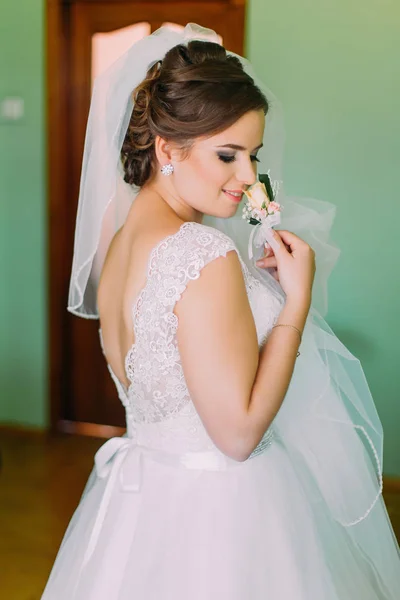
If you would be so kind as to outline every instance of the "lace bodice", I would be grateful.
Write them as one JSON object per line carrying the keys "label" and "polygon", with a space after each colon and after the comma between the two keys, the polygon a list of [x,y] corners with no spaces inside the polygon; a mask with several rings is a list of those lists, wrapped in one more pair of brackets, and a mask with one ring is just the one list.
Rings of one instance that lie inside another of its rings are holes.
{"label": "lace bodice", "polygon": [[146,283],[133,306],[133,317],[135,342],[127,354],[125,361],[126,373],[130,383],[128,389],[123,386],[108,364],[110,373],[116,385],[119,397],[126,409],[128,435],[136,437],[138,443],[173,452],[212,449],[216,448],[204,427],[192,401],[186,384],[176,338],[178,319],[174,312],[174,307],[181,297],[190,281],[200,277],[201,270],[211,261],[233,250],[237,252],[241,265],[249,301],[255,321],[260,347],[279,315],[283,301],[252,275],[243,261],[232,239],[217,229],[194,222],[185,222],[177,232],[160,241],[150,253]]}

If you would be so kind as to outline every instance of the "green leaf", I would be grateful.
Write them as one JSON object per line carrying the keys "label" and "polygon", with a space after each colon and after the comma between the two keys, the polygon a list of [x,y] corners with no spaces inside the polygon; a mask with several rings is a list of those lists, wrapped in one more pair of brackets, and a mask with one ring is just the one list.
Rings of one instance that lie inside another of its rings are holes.
{"label": "green leaf", "polygon": [[259,174],[259,181],[264,184],[270,201],[274,201],[274,196],[272,187],[269,175],[267,174]]}
{"label": "green leaf", "polygon": [[262,222],[258,220],[252,217],[251,217],[249,221],[249,223],[253,225],[257,225],[258,224]]}

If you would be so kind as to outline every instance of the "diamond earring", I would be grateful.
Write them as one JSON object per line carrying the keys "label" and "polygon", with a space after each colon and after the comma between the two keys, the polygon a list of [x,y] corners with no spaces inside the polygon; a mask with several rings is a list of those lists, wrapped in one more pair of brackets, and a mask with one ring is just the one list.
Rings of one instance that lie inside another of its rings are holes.
{"label": "diamond earring", "polygon": [[172,163],[164,165],[161,169],[161,173],[166,176],[167,176],[171,175],[174,171],[174,168],[172,164],[170,164]]}

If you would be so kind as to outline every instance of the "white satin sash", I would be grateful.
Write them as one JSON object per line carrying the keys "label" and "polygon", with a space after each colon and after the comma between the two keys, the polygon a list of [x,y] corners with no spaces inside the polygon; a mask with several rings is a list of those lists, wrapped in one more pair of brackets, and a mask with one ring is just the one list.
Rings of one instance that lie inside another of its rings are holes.
{"label": "white satin sash", "polygon": [[[107,480],[99,508],[84,556],[82,568],[88,563],[95,549],[104,521],[114,487],[117,483],[123,492],[131,492],[136,493],[140,491],[142,482],[143,457],[148,456],[157,461],[168,465],[190,469],[196,469],[214,471],[222,471],[244,464],[225,455],[212,450],[208,451],[194,451],[176,454],[140,445],[130,437],[115,437],[110,439],[101,446],[97,452],[94,459],[96,472],[98,478]],[[267,431],[260,443],[249,458],[256,456],[265,451],[272,441],[273,433],[272,429]],[[124,468],[124,464],[129,454],[129,470]]]}

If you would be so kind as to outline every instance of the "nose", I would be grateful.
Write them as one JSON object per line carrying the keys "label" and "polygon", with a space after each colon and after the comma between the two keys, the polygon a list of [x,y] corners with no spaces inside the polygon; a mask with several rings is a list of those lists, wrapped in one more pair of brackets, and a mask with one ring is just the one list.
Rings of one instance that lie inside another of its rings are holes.
{"label": "nose", "polygon": [[257,181],[256,166],[257,163],[253,163],[249,157],[243,157],[242,161],[237,161],[238,163],[236,175],[237,180],[243,184],[250,186],[254,184]]}

